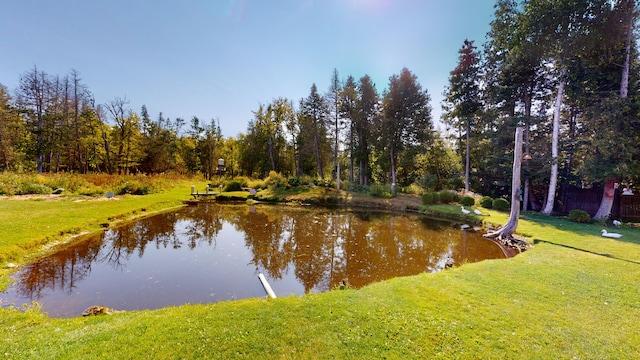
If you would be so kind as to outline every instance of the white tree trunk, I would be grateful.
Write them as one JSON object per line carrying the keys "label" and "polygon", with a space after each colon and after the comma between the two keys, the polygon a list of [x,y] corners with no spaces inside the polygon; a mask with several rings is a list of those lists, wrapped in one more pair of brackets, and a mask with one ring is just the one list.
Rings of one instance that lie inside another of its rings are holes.
{"label": "white tree trunk", "polygon": [[563,68],[560,75],[554,112],[553,123],[552,150],[552,160],[549,187],[546,203],[542,213],[549,215],[552,213],[554,205],[558,174],[558,144],[560,121],[560,115],[561,111],[563,94],[565,85],[564,77],[566,72],[567,71]]}
{"label": "white tree trunk", "polygon": [[523,127],[516,127],[515,138],[514,155],[512,171],[512,183],[511,206],[509,219],[505,225],[497,231],[484,235],[485,237],[492,238],[498,237],[503,238],[510,237],[517,229],[520,212],[520,198],[521,176],[522,147],[523,139]]}
{"label": "white tree trunk", "polygon": [[469,193],[470,171],[470,120],[471,119],[467,118],[466,129],[466,147],[465,170],[465,193]]}
{"label": "white tree trunk", "polygon": [[391,163],[391,175],[392,179],[391,190],[393,196],[396,196],[396,172],[394,154],[393,146],[390,151]]}
{"label": "white tree trunk", "polygon": [[630,68],[630,64],[631,42],[633,33],[634,15],[630,14],[629,17],[628,29],[625,53],[625,60],[623,66],[622,77],[621,81],[620,94],[621,98],[627,98],[628,94],[629,74]]}

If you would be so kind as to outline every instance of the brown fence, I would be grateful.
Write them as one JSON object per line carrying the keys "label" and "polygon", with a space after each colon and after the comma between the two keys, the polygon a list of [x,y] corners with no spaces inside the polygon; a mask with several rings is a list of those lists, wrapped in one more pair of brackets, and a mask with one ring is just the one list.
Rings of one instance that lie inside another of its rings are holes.
{"label": "brown fence", "polygon": [[[567,188],[562,200],[561,212],[565,214],[574,209],[584,210],[592,216],[595,215],[599,207],[603,193],[603,189],[591,189]],[[621,191],[616,190],[610,216],[614,219],[631,220],[640,221],[640,191],[636,190],[635,195],[621,195]]]}
{"label": "brown fence", "polygon": [[637,190],[635,195],[620,195],[619,217],[624,220],[633,220],[637,221],[640,220],[640,195]]}

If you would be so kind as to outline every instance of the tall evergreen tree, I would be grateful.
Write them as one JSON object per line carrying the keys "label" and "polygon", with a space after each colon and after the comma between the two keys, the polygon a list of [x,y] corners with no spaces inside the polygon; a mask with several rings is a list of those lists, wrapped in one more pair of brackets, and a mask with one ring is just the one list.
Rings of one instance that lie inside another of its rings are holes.
{"label": "tall evergreen tree", "polygon": [[465,39],[462,47],[459,51],[459,61],[457,67],[450,73],[449,86],[445,94],[445,102],[443,106],[446,112],[445,117],[454,127],[461,129],[464,127],[466,151],[465,152],[465,191],[469,191],[470,163],[470,140],[475,118],[477,117],[482,105],[480,87],[481,76],[480,71],[480,54],[477,52],[473,42]]}
{"label": "tall evergreen tree", "polygon": [[326,149],[328,145],[327,128],[328,109],[324,99],[318,93],[315,83],[311,87],[310,95],[301,101],[299,116],[300,131],[301,157],[309,154],[302,151],[309,150],[308,144],[312,144],[312,152],[315,157],[315,164],[318,178],[324,179],[324,165]]}
{"label": "tall evergreen tree", "polygon": [[433,125],[431,119],[430,97],[417,81],[417,77],[405,67],[399,75],[394,75],[390,77],[388,90],[385,94],[383,100],[383,114],[380,137],[390,160],[389,173],[391,180],[392,195],[396,195],[396,165],[403,150],[411,147],[424,146],[432,139]]}

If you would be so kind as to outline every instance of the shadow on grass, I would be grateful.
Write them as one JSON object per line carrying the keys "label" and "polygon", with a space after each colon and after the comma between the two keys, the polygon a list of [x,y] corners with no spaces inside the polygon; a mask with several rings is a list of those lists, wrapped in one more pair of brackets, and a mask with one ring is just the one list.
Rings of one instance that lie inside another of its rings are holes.
{"label": "shadow on grass", "polygon": [[533,243],[535,245],[539,243],[544,243],[548,244],[562,247],[583,252],[592,254],[608,258],[617,260],[631,263],[640,265],[640,262],[633,260],[624,259],[619,257],[614,256],[610,254],[602,253],[595,252],[590,250],[580,248],[564,244],[561,244],[546,240],[538,239],[534,239]]}
{"label": "shadow on grass", "polygon": [[[557,229],[557,230],[568,231],[581,235],[600,236],[603,228],[608,229],[609,233],[613,229],[594,222],[587,224],[578,223],[570,221],[565,217],[550,216],[534,212],[525,212],[521,218],[522,219],[532,221],[543,227],[548,226]],[[623,234],[623,237],[615,239],[611,238],[606,238],[609,240],[613,240],[621,242],[636,244],[640,245],[640,228],[634,227],[621,227],[619,228],[615,228],[614,232]]]}

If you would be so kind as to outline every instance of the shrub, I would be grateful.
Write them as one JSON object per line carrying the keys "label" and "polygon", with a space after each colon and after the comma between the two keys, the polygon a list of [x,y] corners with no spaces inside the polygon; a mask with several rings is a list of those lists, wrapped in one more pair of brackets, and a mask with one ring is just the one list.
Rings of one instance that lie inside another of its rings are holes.
{"label": "shrub", "polygon": [[493,205],[493,200],[491,197],[487,196],[483,196],[480,200],[480,206],[484,207],[482,208],[492,209]]}
{"label": "shrub", "polygon": [[247,187],[253,188],[256,189],[264,189],[267,187],[266,182],[265,180],[261,179],[251,179],[247,180]]}
{"label": "shrub", "polygon": [[473,197],[469,196],[465,196],[461,198],[460,203],[461,205],[468,206],[472,206],[475,204],[475,200]]}
{"label": "shrub", "polygon": [[591,220],[590,216],[586,211],[578,209],[574,209],[569,212],[568,217],[569,220],[574,222],[581,223],[589,223]]}
{"label": "shrub", "polygon": [[449,190],[443,190],[438,193],[439,197],[439,201],[444,204],[447,204],[452,202],[457,201],[457,194]]}
{"label": "shrub", "polygon": [[279,188],[284,187],[287,182],[284,176],[279,173],[274,171],[270,171],[269,176],[265,179],[265,183],[266,187],[273,189],[274,188]]}
{"label": "shrub", "polygon": [[494,201],[493,199],[492,208],[499,211],[504,211],[509,210],[510,206],[510,204],[506,199],[502,198],[496,198]]}
{"label": "shrub", "polygon": [[224,188],[224,192],[241,191],[243,186],[244,185],[240,182],[242,181],[234,180],[230,180],[232,181],[227,182]]}
{"label": "shrub", "polygon": [[52,190],[52,188],[46,185],[41,184],[37,183],[24,183],[20,185],[18,193],[19,195],[34,194],[50,194]]}
{"label": "shrub", "polygon": [[434,192],[429,192],[422,195],[422,202],[424,205],[428,205],[437,203],[439,200],[439,198],[438,193]]}
{"label": "shrub", "polygon": [[296,187],[300,185],[301,185],[301,181],[299,177],[290,177],[289,179],[288,177],[287,183],[292,187]]}
{"label": "shrub", "polygon": [[392,198],[393,196],[391,192],[391,190],[390,185],[374,184],[370,186],[369,190],[369,194],[374,197],[385,198]]}
{"label": "shrub", "polygon": [[360,193],[368,193],[369,191],[369,186],[367,185],[362,185],[354,183],[355,184],[350,184],[349,189],[349,191]]}
{"label": "shrub", "polygon": [[420,194],[424,191],[423,190],[417,183],[412,183],[411,185],[402,188],[402,192],[406,194]]}

